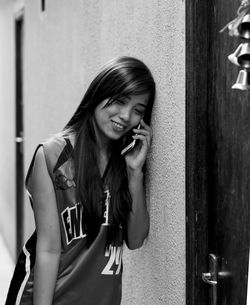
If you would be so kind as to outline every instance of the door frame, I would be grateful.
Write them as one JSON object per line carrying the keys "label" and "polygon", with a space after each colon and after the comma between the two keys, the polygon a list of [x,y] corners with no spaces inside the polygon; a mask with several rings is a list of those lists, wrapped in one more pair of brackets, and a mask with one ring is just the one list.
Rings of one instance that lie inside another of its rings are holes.
{"label": "door frame", "polygon": [[22,7],[15,12],[14,20],[15,50],[15,120],[16,124],[15,129],[15,145],[16,167],[16,181],[15,185],[16,191],[16,234],[16,258],[17,258],[23,246],[24,234],[24,164],[23,141],[23,45],[24,41],[23,40],[24,36],[23,32],[24,28],[24,8]]}
{"label": "door frame", "polygon": [[207,284],[203,283],[201,277],[202,272],[207,272],[208,258],[208,180],[209,180],[207,147],[208,143],[208,91],[209,69],[208,65],[209,39],[209,13],[211,9],[208,1],[186,1],[186,301],[186,305],[201,304],[199,305],[208,304],[208,289]]}

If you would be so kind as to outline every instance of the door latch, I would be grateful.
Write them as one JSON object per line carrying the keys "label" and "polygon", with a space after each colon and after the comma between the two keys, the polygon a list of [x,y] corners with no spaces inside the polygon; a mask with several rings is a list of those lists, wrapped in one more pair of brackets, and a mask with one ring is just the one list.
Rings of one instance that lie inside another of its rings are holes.
{"label": "door latch", "polygon": [[202,273],[202,280],[207,283],[211,285],[217,285],[217,280],[213,280],[213,276],[212,273],[208,272],[209,273]]}
{"label": "door latch", "polygon": [[23,137],[16,137],[15,139],[16,143],[22,143],[23,141]]}
{"label": "door latch", "polygon": [[213,305],[217,305],[217,292],[218,274],[218,257],[214,254],[209,254],[209,272],[203,273],[202,274],[202,280],[206,283],[210,285],[211,285],[210,290],[210,304]]}

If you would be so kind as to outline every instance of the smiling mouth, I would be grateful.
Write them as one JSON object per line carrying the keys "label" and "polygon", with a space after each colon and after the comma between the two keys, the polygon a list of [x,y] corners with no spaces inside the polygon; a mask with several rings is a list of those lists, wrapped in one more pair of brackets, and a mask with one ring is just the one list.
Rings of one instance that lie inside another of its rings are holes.
{"label": "smiling mouth", "polygon": [[112,123],[117,129],[121,130],[121,131],[126,129],[127,126],[126,126],[115,121],[112,121]]}

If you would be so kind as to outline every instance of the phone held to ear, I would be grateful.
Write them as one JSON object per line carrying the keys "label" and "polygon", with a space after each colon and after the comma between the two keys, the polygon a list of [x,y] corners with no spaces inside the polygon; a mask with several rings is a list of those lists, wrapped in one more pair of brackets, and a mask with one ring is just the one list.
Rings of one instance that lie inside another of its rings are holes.
{"label": "phone held to ear", "polygon": [[[138,140],[134,139],[132,142],[122,149],[121,154],[122,155],[124,156],[132,150],[133,150],[133,149],[136,145]],[[140,127],[140,123],[137,128],[138,129],[140,129],[141,125]]]}

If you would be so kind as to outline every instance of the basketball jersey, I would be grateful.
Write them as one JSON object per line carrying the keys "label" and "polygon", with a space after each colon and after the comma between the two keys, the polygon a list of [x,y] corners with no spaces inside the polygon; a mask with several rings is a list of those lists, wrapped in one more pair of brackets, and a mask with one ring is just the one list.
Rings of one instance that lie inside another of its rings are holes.
{"label": "basketball jersey", "polygon": [[[61,254],[58,273],[53,301],[53,305],[120,305],[121,296],[122,254],[122,247],[123,241],[121,227],[117,239],[112,245],[107,243],[108,232],[110,227],[109,218],[109,206],[111,194],[107,188],[105,189],[103,207],[103,222],[95,239],[90,245],[86,243],[86,234],[84,224],[82,217],[82,204],[76,200],[76,186],[73,160],[72,155],[73,148],[69,138],[58,137],[50,140],[42,144],[44,151],[48,172],[53,182],[55,191],[60,225],[61,237]],[[7,298],[5,305],[33,305],[33,290],[34,268],[36,253],[36,231],[31,237],[24,246],[18,260],[10,286]],[[34,162],[36,151],[27,174],[28,180]]]}

